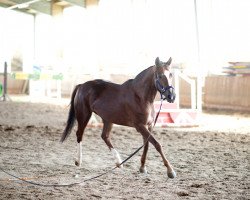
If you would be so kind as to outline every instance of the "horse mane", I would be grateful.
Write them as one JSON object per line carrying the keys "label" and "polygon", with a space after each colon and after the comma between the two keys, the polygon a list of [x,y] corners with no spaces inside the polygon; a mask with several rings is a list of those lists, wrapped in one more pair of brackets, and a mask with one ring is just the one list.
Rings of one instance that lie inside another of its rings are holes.
{"label": "horse mane", "polygon": [[154,66],[155,65],[151,66],[145,69],[138,74],[133,80],[136,80],[134,81],[139,80],[139,81],[143,78],[145,78],[145,73],[148,73],[152,71],[154,72],[153,68],[154,70]]}

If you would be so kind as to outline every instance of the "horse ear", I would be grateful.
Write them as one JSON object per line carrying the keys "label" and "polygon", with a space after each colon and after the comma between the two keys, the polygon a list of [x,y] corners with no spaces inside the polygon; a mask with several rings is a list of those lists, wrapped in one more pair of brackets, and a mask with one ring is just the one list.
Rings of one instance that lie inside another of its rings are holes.
{"label": "horse ear", "polygon": [[155,64],[158,68],[159,67],[161,66],[161,62],[158,56],[155,60]]}
{"label": "horse ear", "polygon": [[168,61],[167,60],[166,65],[170,66],[169,65],[171,64],[172,60],[171,56]]}

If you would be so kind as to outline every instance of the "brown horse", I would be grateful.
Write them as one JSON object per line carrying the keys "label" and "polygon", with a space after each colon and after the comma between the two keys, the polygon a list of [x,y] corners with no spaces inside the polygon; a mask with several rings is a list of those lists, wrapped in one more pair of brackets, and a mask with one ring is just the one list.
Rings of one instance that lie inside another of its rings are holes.
{"label": "brown horse", "polygon": [[74,125],[75,119],[77,120],[78,128],[76,133],[78,146],[78,156],[75,162],[76,166],[80,166],[82,161],[82,139],[85,128],[93,112],[100,116],[103,121],[103,128],[101,137],[105,142],[116,159],[116,164],[119,165],[122,161],[118,152],[114,148],[110,140],[110,133],[113,124],[115,124],[133,127],[142,135],[145,144],[141,160],[140,172],[147,173],[145,163],[149,142],[153,145],[160,154],[167,169],[168,177],[173,178],[176,176],[174,171],[169,162],[166,158],[162,150],[160,143],[151,135],[155,114],[153,103],[157,93],[159,90],[162,99],[166,99],[168,102],[173,103],[175,99],[175,93],[174,89],[171,85],[172,74],[170,72],[170,65],[172,60],[171,58],[166,62],[161,62],[157,56],[155,61],[155,65],[148,68],[141,72],[133,79],[127,81],[120,85],[102,80],[99,79],[90,81],[77,85],[72,94],[70,108],[66,127],[61,138],[62,143],[69,135]]}

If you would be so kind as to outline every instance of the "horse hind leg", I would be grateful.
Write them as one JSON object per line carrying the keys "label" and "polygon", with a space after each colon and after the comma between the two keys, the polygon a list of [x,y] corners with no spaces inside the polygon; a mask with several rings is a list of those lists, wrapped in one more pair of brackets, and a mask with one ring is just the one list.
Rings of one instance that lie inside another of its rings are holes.
{"label": "horse hind leg", "polygon": [[[77,157],[75,161],[75,165],[77,166],[81,166],[82,160],[82,140],[84,131],[87,125],[92,113],[87,109],[81,108],[83,109],[82,113],[78,113],[77,115],[77,119],[78,127],[76,132],[77,142]],[[86,113],[83,113],[84,112]]]}
{"label": "horse hind leg", "polygon": [[119,153],[113,146],[111,143],[110,138],[110,134],[112,127],[112,123],[106,122],[108,121],[103,120],[103,125],[104,123],[102,134],[101,136],[102,138],[109,148],[111,152],[115,158],[116,159],[116,163],[117,167],[121,168],[124,166],[119,164],[123,163],[122,162],[122,160]]}

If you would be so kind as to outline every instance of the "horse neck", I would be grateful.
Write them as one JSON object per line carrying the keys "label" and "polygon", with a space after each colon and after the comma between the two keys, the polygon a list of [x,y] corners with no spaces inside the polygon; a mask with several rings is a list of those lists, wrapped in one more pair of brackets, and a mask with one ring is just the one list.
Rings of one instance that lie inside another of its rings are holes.
{"label": "horse neck", "polygon": [[133,84],[134,90],[139,97],[145,101],[151,103],[153,103],[154,100],[157,92],[155,85],[154,75],[155,73],[155,67],[153,66],[151,66],[137,75],[133,81]]}

